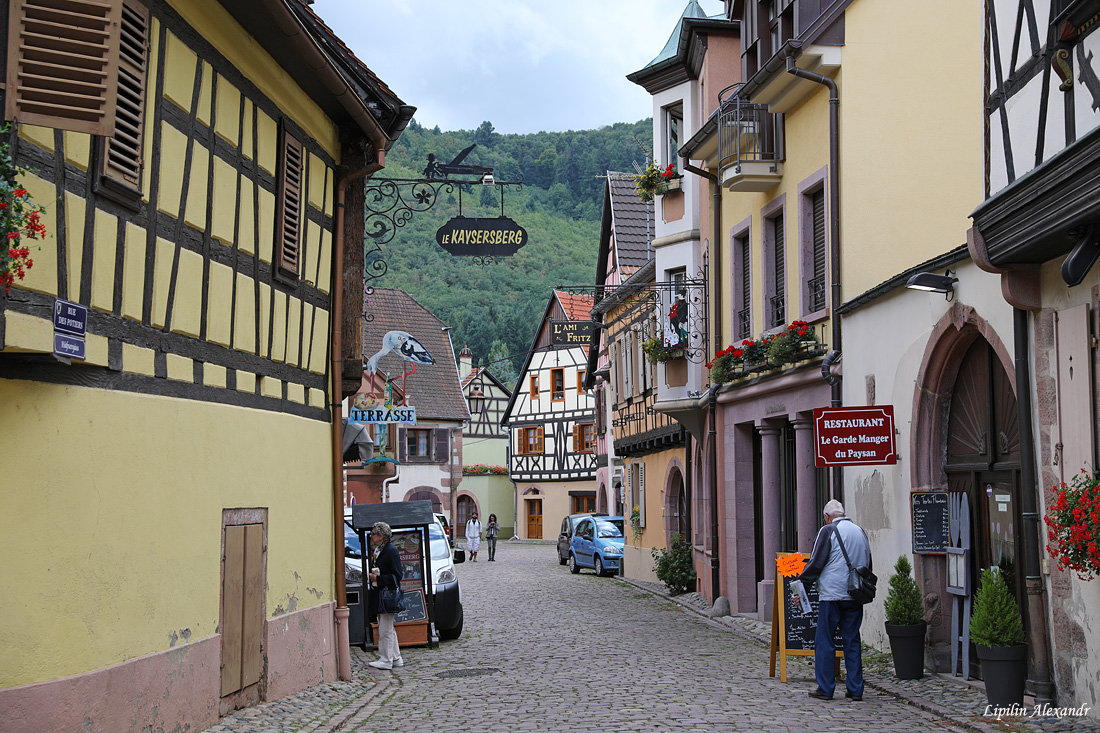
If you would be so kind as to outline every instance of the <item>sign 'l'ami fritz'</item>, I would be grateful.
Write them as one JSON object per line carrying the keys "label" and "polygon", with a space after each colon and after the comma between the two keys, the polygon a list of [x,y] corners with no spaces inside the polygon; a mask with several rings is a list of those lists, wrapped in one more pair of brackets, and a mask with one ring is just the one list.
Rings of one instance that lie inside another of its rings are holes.
{"label": "sign 'l'ami fritz'", "polygon": [[591,321],[565,321],[551,320],[551,346],[566,346],[591,345],[594,325]]}
{"label": "sign 'l'ami fritz'", "polygon": [[436,240],[443,249],[455,256],[482,256],[505,257],[513,255],[528,242],[527,232],[513,220],[507,217],[485,218],[472,218],[460,216],[452,218],[436,232]]}

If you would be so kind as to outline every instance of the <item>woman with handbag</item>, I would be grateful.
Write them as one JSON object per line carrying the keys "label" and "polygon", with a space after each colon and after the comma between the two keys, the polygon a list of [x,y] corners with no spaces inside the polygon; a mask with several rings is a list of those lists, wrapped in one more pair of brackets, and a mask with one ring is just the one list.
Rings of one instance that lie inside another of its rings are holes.
{"label": "woman with handbag", "polygon": [[495,555],[497,542],[497,538],[500,529],[496,514],[492,512],[489,516],[485,531],[486,540],[488,545],[489,561],[495,561]]}
{"label": "woman with handbag", "polygon": [[374,668],[390,670],[394,667],[404,666],[394,625],[396,612],[384,612],[384,597],[398,590],[403,576],[399,552],[392,542],[392,531],[389,525],[383,522],[376,522],[372,527],[370,538],[374,546],[372,568],[369,575],[375,608],[377,612],[379,636],[378,643],[379,659],[368,663]]}

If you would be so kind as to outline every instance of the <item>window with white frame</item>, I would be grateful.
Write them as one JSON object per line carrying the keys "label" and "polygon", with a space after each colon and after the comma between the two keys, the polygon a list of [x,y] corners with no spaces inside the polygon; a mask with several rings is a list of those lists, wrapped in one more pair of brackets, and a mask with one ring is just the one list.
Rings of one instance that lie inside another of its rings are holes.
{"label": "window with white frame", "polygon": [[665,108],[666,147],[664,166],[673,165],[678,171],[678,151],[681,144],[681,139],[683,131],[683,107],[682,103]]}

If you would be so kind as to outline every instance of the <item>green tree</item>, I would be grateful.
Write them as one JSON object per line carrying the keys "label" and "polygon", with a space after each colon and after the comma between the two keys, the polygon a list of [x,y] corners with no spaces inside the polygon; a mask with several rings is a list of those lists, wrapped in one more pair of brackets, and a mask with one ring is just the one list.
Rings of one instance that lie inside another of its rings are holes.
{"label": "green tree", "polygon": [[480,146],[487,148],[492,148],[495,142],[494,126],[490,121],[486,120],[481,123],[474,133],[474,141]]}
{"label": "green tree", "polygon": [[485,364],[486,368],[504,384],[509,390],[513,390],[518,379],[518,368],[512,365],[513,360],[510,356],[508,347],[503,340],[497,339],[492,342]]}

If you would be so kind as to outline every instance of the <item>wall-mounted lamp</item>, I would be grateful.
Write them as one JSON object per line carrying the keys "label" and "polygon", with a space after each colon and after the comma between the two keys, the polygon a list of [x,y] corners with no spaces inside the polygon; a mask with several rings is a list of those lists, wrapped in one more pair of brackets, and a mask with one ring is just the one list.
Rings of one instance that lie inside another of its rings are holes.
{"label": "wall-mounted lamp", "polygon": [[1063,262],[1061,269],[1061,277],[1068,286],[1072,287],[1080,284],[1090,271],[1100,255],[1100,240],[1096,226],[1090,226],[1080,231],[1075,232],[1077,241],[1070,253]]}
{"label": "wall-mounted lamp", "polygon": [[475,386],[468,396],[468,408],[471,415],[479,415],[483,412],[485,404],[485,397],[480,388]]}
{"label": "wall-mounted lamp", "polygon": [[907,282],[906,288],[930,292],[944,293],[948,300],[952,299],[954,291],[954,283],[958,282],[958,278],[953,276],[953,271],[947,269],[944,275],[923,272],[912,276]]}
{"label": "wall-mounted lamp", "polygon": [[492,173],[486,173],[481,179],[481,184],[486,186],[490,186],[495,184],[495,180]]}

